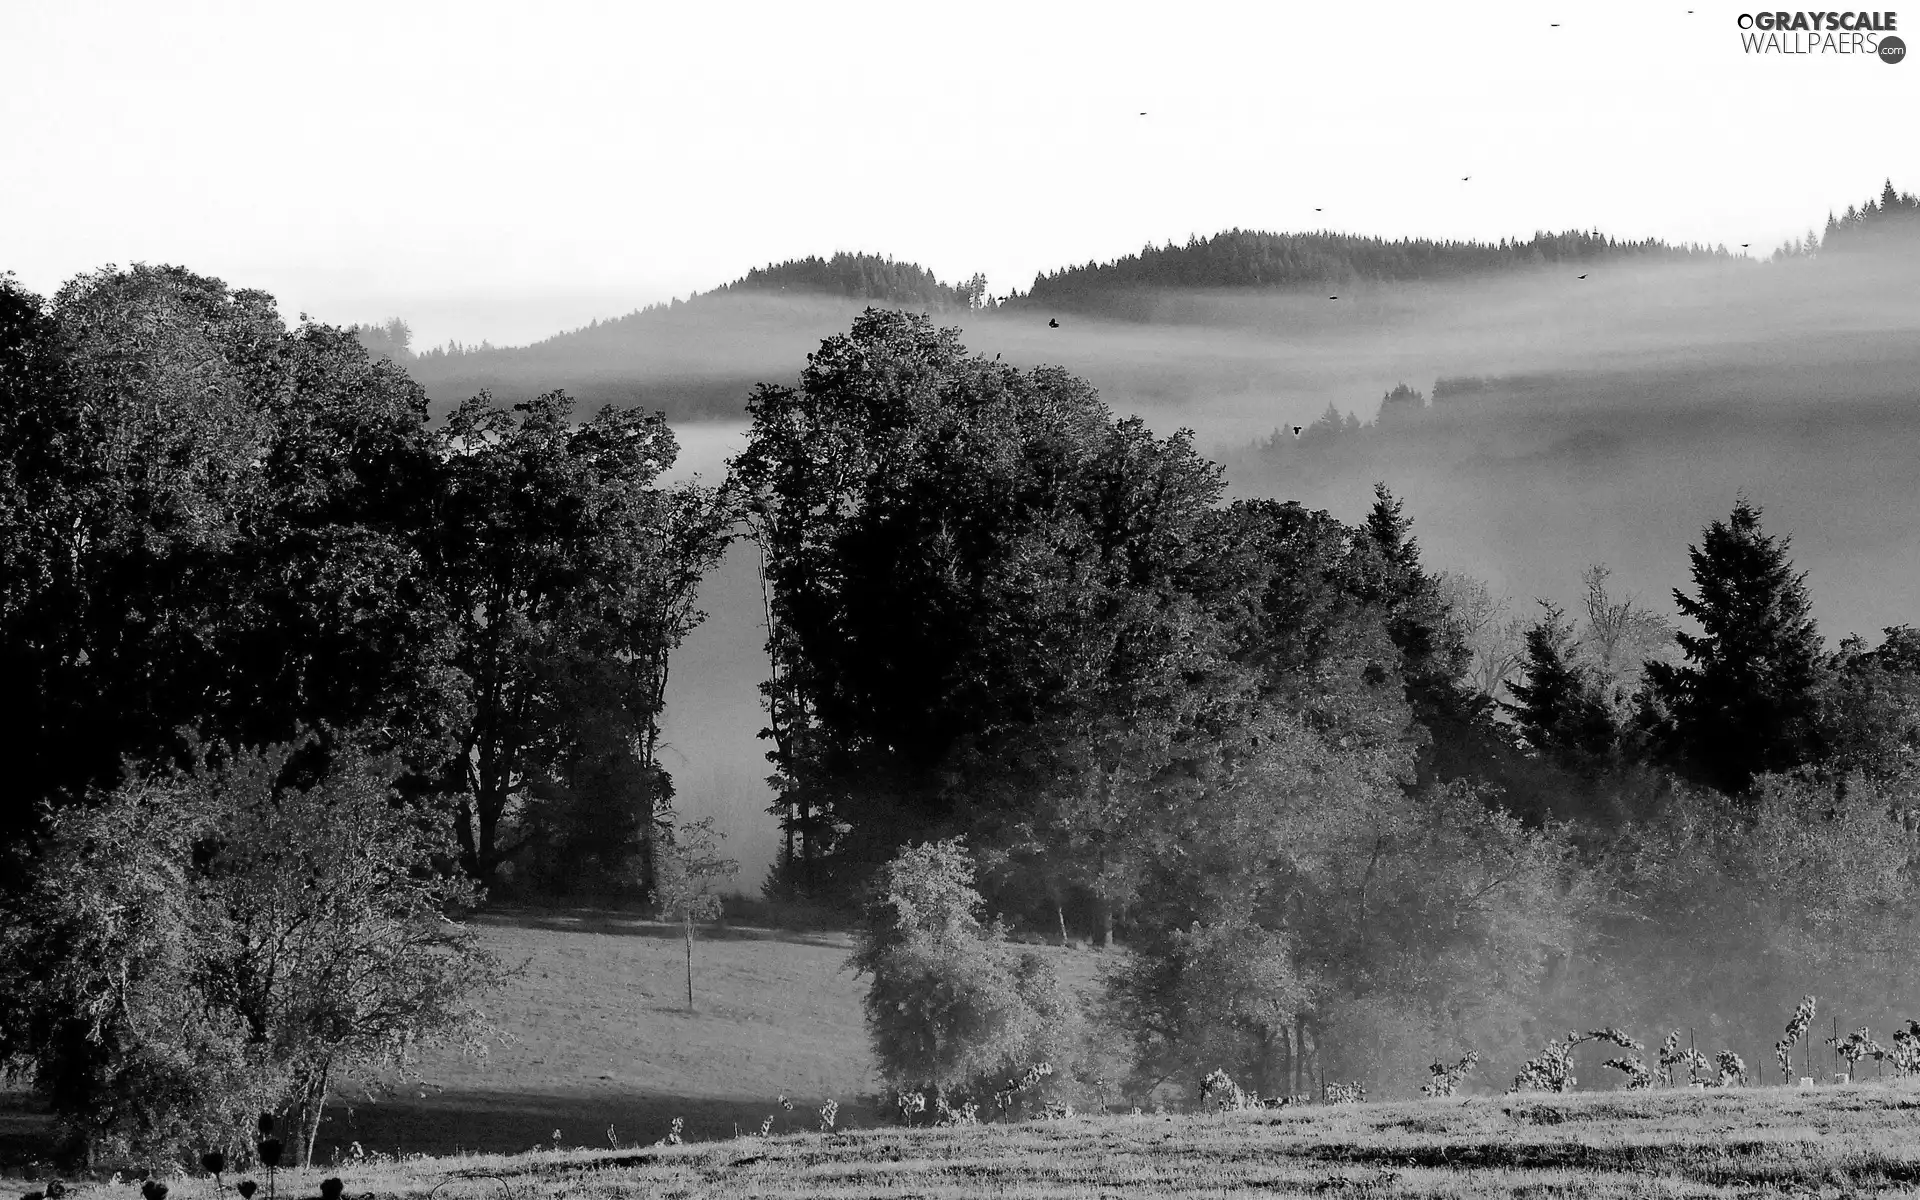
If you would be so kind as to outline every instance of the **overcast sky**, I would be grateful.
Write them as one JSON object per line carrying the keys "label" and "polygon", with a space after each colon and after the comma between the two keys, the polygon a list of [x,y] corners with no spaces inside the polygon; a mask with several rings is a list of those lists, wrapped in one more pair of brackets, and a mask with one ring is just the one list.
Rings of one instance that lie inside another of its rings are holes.
{"label": "overcast sky", "polygon": [[421,343],[525,340],[725,281],[767,261],[856,248],[919,261],[950,281],[984,270],[995,293],[1029,285],[1035,272],[1234,226],[1484,238],[1596,225],[1615,235],[1772,246],[1879,189],[1883,177],[1920,191],[1920,63],[1884,64],[1871,57],[1751,57],[1741,51],[1736,4],[1665,4],[1163,4],[541,3],[246,4],[0,0],[0,265],[42,292],[102,263],[173,262],[277,294],[284,311],[341,323],[404,315]]}

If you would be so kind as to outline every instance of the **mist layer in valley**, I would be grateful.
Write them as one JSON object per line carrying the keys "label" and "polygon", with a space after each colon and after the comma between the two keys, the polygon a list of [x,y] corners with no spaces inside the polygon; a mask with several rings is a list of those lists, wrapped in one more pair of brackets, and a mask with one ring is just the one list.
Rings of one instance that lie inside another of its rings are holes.
{"label": "mist layer in valley", "polygon": [[[1377,479],[1405,498],[1429,566],[1479,576],[1523,613],[1535,596],[1571,601],[1585,564],[1608,564],[1618,587],[1670,610],[1670,588],[1687,585],[1687,546],[1742,493],[1765,509],[1769,529],[1790,535],[1828,640],[1911,620],[1920,602],[1920,475],[1920,263],[1910,257],[1837,255],[1804,259],[1556,267],[1480,280],[1300,291],[1171,291],[1136,295],[1127,321],[1022,306],[945,314],[974,351],[1022,365],[1057,364],[1093,382],[1116,413],[1140,415],[1161,432],[1187,426],[1226,470],[1232,495],[1292,498],[1350,521],[1364,514]],[[438,407],[486,386],[509,398],[561,386],[588,402],[664,408],[683,442],[677,473],[718,478],[744,440],[743,404],[754,382],[791,382],[821,339],[844,330],[865,303],[841,297],[746,294],[707,297],[649,320],[634,318],[525,349],[415,363]],[[760,587],[753,547],[737,545],[702,591],[707,620],[676,656],[664,730],[683,811],[719,816],[745,866],[741,883],[751,889],[775,850],[757,684],[764,676]],[[1424,404],[1379,415],[1382,394],[1403,383],[1423,394]],[[1331,408],[1349,428],[1338,436],[1313,428]]]}

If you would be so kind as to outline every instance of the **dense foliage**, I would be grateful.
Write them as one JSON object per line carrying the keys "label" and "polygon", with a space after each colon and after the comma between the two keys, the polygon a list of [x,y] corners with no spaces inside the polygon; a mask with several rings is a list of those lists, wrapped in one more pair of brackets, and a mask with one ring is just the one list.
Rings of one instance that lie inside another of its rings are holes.
{"label": "dense foliage", "polygon": [[[486,973],[440,910],[475,898],[471,884],[647,890],[657,835],[672,825],[672,784],[655,755],[670,652],[699,620],[694,591],[729,539],[736,516],[725,488],[659,484],[677,449],[660,415],[606,410],[581,423],[559,393],[507,409],[480,395],[433,428],[422,391],[387,354],[368,355],[369,332],[282,324],[270,299],[171,266],[82,275],[47,303],[0,276],[0,747],[12,775],[0,809],[0,896],[10,907],[0,959],[12,1016],[0,1054],[51,1098],[80,1152],[144,1146],[167,1152],[229,1130],[232,1111],[297,1104],[310,1119],[340,1071],[397,1060],[415,1040],[449,1030]],[[295,759],[259,751],[307,737]]]}
{"label": "dense foliage", "polygon": [[865,1004],[883,1079],[898,1090],[928,1088],[948,1104],[985,1103],[1001,1082],[1053,1061],[1065,1047],[1072,1015],[1048,964],[1035,954],[1013,955],[981,918],[984,901],[974,886],[974,867],[958,839],[906,849],[880,872],[868,901],[868,919],[850,965],[873,978]]}
{"label": "dense foliage", "polygon": [[[1529,626],[1463,579],[1429,573],[1401,502],[1382,486],[1367,520],[1352,527],[1289,503],[1223,501],[1218,474],[1188,443],[1112,417],[1080,380],[981,359],[923,317],[872,311],[813,355],[797,385],[756,390],[749,446],[734,466],[767,561],[775,779],[790,848],[769,886],[829,900],[924,853],[908,844],[968,834],[985,898],[1035,928],[1124,940],[1101,1025],[1131,1043],[1136,1097],[1166,1082],[1192,1088],[1215,1066],[1271,1095],[1305,1090],[1318,1071],[1410,1093],[1427,1081],[1426,1063],[1478,1050],[1497,1076],[1519,1069],[1544,1020],[1607,1024],[1628,1017],[1674,1019],[1687,999],[1712,1004],[1722,1020],[1768,1020],[1765,981],[1791,965],[1819,973],[1907,933],[1910,905],[1873,906],[1865,889],[1832,898],[1845,919],[1814,922],[1824,866],[1856,847],[1904,881],[1914,836],[1899,815],[1914,783],[1910,635],[1821,649],[1801,580],[1750,504],[1710,525],[1694,555],[1694,592],[1675,594],[1692,634],[1587,572],[1582,622],[1553,607]],[[1707,923],[1675,925],[1675,914],[1746,904],[1749,960],[1727,965]],[[1828,957],[1758,955],[1770,938],[1828,945]],[[1886,1003],[1896,971],[1875,969],[1858,1002]],[[1791,828],[1799,864],[1759,868]],[[1744,991],[1686,983],[1726,977]],[[1383,407],[1419,404],[1404,388]]]}
{"label": "dense foliage", "polygon": [[730,536],[732,508],[719,488],[656,486],[677,448],[659,415],[608,411],[578,425],[564,396],[547,395],[509,411],[477,396],[438,429],[428,426],[424,394],[390,358],[371,358],[356,337],[318,324],[284,329],[269,298],[174,268],[139,267],[78,278],[47,304],[4,281],[0,380],[9,400],[0,419],[0,577],[0,653],[9,678],[0,742],[16,774],[0,817],[12,845],[35,832],[38,805],[62,805],[120,781],[123,762],[183,763],[187,736],[251,747],[289,740],[303,726],[365,730],[373,748],[400,756],[412,793],[452,807],[467,871],[489,881],[509,859],[545,879],[613,880],[668,813],[671,789],[654,756],[669,653],[698,619],[693,591]]}
{"label": "dense foliage", "polygon": [[416,819],[389,786],[402,767],[346,747],[328,755],[310,738],[302,743],[135,777],[111,793],[53,816],[35,886],[0,903],[0,1058],[50,1098],[74,1149],[85,1154],[181,1154],[218,1146],[242,1161],[254,1113],[297,1110],[300,1136],[311,1143],[326,1096],[347,1077],[405,1065],[421,1046],[476,1037],[481,1026],[470,999],[499,976],[499,967],[444,910],[478,898],[473,883],[440,871],[452,847],[448,829]]}

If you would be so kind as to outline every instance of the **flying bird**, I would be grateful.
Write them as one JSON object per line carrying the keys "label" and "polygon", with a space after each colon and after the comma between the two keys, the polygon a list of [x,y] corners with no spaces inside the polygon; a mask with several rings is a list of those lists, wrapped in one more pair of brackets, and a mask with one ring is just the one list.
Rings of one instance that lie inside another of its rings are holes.
{"label": "flying bird", "polygon": [[1329,296],[1329,301],[1337,301],[1338,297],[1337,295],[1335,296]]}
{"label": "flying bird", "polygon": [[1303,427],[1296,425],[1292,427],[1293,435],[1297,438],[1301,436]]}
{"label": "flying bird", "polygon": [[1470,180],[1471,176],[1463,176],[1461,178],[1463,182]]}
{"label": "flying bird", "polygon": [[1587,278],[1587,274],[1581,274],[1576,278],[1583,280]]}
{"label": "flying bird", "polygon": [[1059,323],[1056,319],[1050,318],[1049,323],[1049,328],[1059,328]]}
{"label": "flying bird", "polygon": [[1750,245],[1750,243],[1742,243],[1740,248],[1748,248]]}

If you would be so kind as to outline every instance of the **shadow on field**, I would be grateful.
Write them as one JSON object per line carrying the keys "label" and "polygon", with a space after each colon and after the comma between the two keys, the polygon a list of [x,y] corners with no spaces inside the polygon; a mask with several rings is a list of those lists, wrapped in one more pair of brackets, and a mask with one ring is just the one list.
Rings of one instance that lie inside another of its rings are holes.
{"label": "shadow on field", "polygon": [[[630,913],[605,909],[559,909],[504,907],[471,914],[470,921],[475,924],[569,933],[587,933],[677,941],[684,936],[679,924],[648,919]],[[835,931],[801,931],[712,923],[697,926],[695,940],[718,941],[770,941],[839,948],[852,946],[848,935]]]}
{"label": "shadow on field", "polygon": [[46,1106],[23,1089],[0,1085],[0,1168],[23,1164],[41,1157],[48,1152],[52,1131],[52,1120],[46,1111]]}
{"label": "shadow on field", "polygon": [[[368,1153],[450,1155],[465,1153],[509,1153],[552,1148],[555,1129],[563,1147],[610,1148],[609,1125],[620,1147],[651,1145],[666,1136],[675,1117],[684,1119],[683,1137],[688,1141],[711,1141],[758,1130],[765,1117],[774,1115],[776,1133],[817,1129],[816,1100],[799,1103],[789,1114],[771,1097],[764,1101],[671,1098],[622,1092],[605,1094],[511,1095],[445,1092],[428,1099],[328,1106],[315,1154],[316,1166],[348,1156],[355,1141]],[[869,1114],[849,1096],[840,1098],[839,1125],[869,1124]]]}

